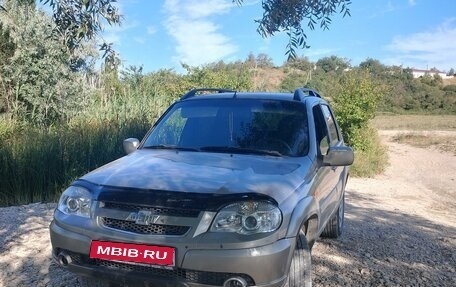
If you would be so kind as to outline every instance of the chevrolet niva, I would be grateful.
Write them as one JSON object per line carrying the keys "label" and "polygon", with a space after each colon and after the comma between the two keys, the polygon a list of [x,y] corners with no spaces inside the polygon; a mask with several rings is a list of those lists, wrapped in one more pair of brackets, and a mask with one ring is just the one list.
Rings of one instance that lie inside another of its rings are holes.
{"label": "chevrolet niva", "polygon": [[277,93],[239,92],[221,89],[194,89],[170,106],[141,141],[129,138],[122,144],[127,155],[95,170],[74,181],[61,195],[50,229],[53,257],[61,266],[78,275],[81,286],[183,286],[194,287],[215,286],[232,287],[261,286],[265,287],[282,286],[294,287],[311,286],[310,250],[319,235],[334,238],[341,234],[344,223],[344,194],[351,164],[354,159],[353,150],[345,145],[332,110],[326,101],[313,89],[300,88],[293,93]]}

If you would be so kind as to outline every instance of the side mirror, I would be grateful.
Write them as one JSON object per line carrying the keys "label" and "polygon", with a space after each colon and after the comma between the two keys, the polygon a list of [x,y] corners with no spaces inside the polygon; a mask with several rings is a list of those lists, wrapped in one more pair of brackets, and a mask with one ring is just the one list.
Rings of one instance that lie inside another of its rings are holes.
{"label": "side mirror", "polygon": [[140,142],[138,139],[134,138],[128,138],[123,141],[123,148],[125,153],[128,154],[129,154],[137,150],[138,147]]}
{"label": "side mirror", "polygon": [[352,164],[354,160],[354,153],[352,148],[347,146],[339,146],[335,147],[330,147],[327,154],[323,156],[323,165],[328,166],[348,166]]}

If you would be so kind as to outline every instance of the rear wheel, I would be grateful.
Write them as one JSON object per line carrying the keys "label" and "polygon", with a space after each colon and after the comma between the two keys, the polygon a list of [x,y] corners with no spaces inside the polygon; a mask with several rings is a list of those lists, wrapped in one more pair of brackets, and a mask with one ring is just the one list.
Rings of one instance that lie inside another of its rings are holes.
{"label": "rear wheel", "polygon": [[311,253],[305,235],[305,226],[303,225],[297,237],[295,249],[293,253],[293,257],[291,263],[288,276],[286,283],[284,287],[311,287],[312,283],[311,278]]}
{"label": "rear wheel", "polygon": [[344,225],[344,207],[345,203],[344,194],[340,203],[337,211],[329,221],[326,226],[321,235],[322,237],[333,238],[338,238],[342,233],[342,232]]}

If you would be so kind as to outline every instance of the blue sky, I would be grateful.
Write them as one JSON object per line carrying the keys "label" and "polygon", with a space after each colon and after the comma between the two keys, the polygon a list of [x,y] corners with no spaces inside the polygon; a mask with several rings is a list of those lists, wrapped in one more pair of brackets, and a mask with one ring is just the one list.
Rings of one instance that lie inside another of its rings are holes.
{"label": "blue sky", "polygon": [[[143,66],[146,72],[162,69],[174,69],[181,72],[181,61],[194,67],[221,60],[226,62],[245,59],[250,52],[254,54],[265,53],[271,57],[276,65],[281,65],[286,60],[285,51],[287,40],[285,33],[280,33],[264,40],[256,31],[255,19],[262,18],[261,0],[244,0],[244,5],[240,7],[227,0],[118,0],[118,6],[124,18],[122,25],[118,27],[106,27],[103,36],[106,41],[113,43],[121,58],[125,67],[130,65]],[[353,67],[369,57],[376,59],[387,65],[399,65],[421,69],[435,67],[446,72],[451,68],[456,68],[456,0],[353,0],[350,6],[351,17],[335,16],[329,30],[320,30],[308,31],[308,43],[312,48],[298,51],[298,55],[305,56],[314,61],[326,56],[334,55],[348,59]]]}

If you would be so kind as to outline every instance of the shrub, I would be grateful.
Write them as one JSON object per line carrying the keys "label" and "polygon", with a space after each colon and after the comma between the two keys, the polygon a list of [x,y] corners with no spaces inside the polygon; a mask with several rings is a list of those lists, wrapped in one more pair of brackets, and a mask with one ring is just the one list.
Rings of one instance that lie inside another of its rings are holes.
{"label": "shrub", "polygon": [[355,150],[355,159],[354,163],[351,167],[350,172],[352,176],[359,177],[371,177],[375,175],[383,172],[388,163],[388,156],[386,147],[382,145],[376,129],[369,126],[369,127],[360,131],[359,134],[360,137],[364,138],[364,143],[365,149],[361,150]]}
{"label": "shrub", "polygon": [[369,120],[374,118],[378,102],[382,95],[382,88],[373,81],[367,73],[360,71],[346,73],[341,79],[339,89],[333,96],[333,104],[338,121],[343,133],[346,142],[356,150],[365,150],[369,148],[367,139],[363,135],[365,129],[368,129]]}

